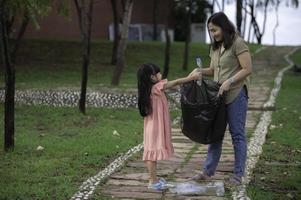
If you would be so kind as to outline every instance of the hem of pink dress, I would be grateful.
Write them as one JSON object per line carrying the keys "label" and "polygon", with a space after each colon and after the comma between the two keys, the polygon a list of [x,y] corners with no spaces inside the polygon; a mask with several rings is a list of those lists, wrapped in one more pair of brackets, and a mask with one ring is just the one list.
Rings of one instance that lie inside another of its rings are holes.
{"label": "hem of pink dress", "polygon": [[171,157],[174,153],[173,149],[160,149],[158,150],[150,150],[144,151],[143,155],[143,159],[144,161],[147,160],[154,161],[161,160],[165,160]]}

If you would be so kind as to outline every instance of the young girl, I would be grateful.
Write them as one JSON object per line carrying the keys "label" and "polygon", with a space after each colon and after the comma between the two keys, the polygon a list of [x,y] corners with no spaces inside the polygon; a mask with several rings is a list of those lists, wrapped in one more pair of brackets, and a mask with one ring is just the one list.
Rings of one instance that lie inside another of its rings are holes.
{"label": "young girl", "polygon": [[159,67],[153,64],[143,64],[138,70],[137,74],[138,84],[138,105],[140,113],[144,118],[144,147],[143,160],[145,161],[149,174],[149,189],[153,189],[160,190],[168,188],[170,185],[163,178],[158,179],[156,173],[156,160],[165,160],[172,156],[174,152],[171,140],[171,127],[168,104],[164,91],[165,90],[190,81],[200,79],[201,73],[195,70],[189,76],[171,81],[161,80],[161,75]]}

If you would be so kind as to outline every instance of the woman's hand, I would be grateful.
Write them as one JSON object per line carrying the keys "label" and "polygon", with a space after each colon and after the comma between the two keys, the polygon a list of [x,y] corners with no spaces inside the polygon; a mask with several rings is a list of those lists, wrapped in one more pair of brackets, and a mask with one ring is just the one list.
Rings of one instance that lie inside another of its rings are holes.
{"label": "woman's hand", "polygon": [[195,69],[187,76],[190,78],[192,79],[190,80],[197,80],[201,78],[202,76],[202,74],[200,70],[196,69]]}
{"label": "woman's hand", "polygon": [[218,95],[220,96],[224,94],[224,92],[227,92],[230,88],[231,83],[230,82],[228,78],[226,81],[225,80],[221,86],[220,86]]}
{"label": "woman's hand", "polygon": [[193,70],[187,77],[174,80],[170,81],[168,81],[165,85],[164,83],[163,90],[165,90],[171,88],[177,85],[183,84],[190,81],[194,80],[198,80],[201,76],[201,71],[195,70]]}

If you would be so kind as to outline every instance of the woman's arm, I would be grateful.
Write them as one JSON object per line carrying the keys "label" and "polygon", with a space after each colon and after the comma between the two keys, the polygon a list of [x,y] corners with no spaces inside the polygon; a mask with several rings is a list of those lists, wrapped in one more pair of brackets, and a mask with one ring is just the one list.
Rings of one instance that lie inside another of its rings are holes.
{"label": "woman's arm", "polygon": [[233,77],[231,77],[224,82],[220,88],[219,94],[222,95],[224,91],[228,91],[230,87],[230,85],[236,82],[244,79],[252,73],[252,65],[251,56],[249,52],[245,52],[237,56],[242,69],[236,73]]}
{"label": "woman's arm", "polygon": [[206,68],[202,69],[202,75],[209,76],[213,76],[214,74],[214,69],[210,67],[208,68]]}
{"label": "woman's arm", "polygon": [[252,73],[252,65],[251,56],[249,52],[245,52],[239,55],[238,54],[238,59],[240,64],[242,68],[239,72],[229,79],[233,78],[232,82],[233,81],[232,83],[244,79]]}

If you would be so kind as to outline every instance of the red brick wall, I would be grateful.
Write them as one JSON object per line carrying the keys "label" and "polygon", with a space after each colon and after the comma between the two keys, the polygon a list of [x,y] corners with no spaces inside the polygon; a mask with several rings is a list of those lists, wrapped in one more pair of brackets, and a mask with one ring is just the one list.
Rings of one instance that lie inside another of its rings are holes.
{"label": "red brick wall", "polygon": [[[31,23],[27,29],[24,37],[29,38],[54,38],[75,39],[79,39],[80,37],[78,21],[77,15],[74,4],[73,0],[70,0],[70,5],[71,10],[70,15],[68,18],[61,16],[57,13],[57,9],[55,3],[52,9],[48,16],[43,18],[39,20],[40,29],[38,31]],[[93,14],[92,25],[92,38],[97,39],[108,39],[108,28],[109,24],[113,22],[112,10],[110,0],[94,0]],[[137,23],[152,24],[153,0],[134,0],[134,5],[131,22],[132,24]],[[158,23],[165,24],[166,17],[168,9],[170,9],[169,2],[171,0],[159,0]]]}

